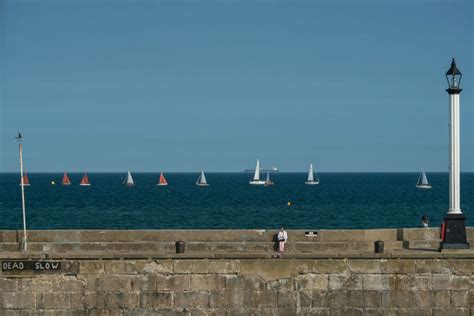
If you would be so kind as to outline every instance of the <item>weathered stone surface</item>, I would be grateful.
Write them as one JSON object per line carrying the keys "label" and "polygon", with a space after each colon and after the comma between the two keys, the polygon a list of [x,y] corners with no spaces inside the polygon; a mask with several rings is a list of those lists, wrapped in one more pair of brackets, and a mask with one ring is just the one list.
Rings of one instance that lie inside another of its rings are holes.
{"label": "weathered stone surface", "polygon": [[434,294],[434,306],[437,307],[449,307],[450,305],[450,292],[448,291],[435,291]]}
{"label": "weathered stone surface", "polygon": [[366,290],[390,290],[390,284],[389,279],[387,275],[381,274],[364,274],[363,276],[362,274],[363,282],[363,289]]}
{"label": "weathered stone surface", "polygon": [[0,274],[0,314],[29,315],[187,315],[372,315],[394,315],[469,314],[474,305],[474,278],[470,258],[463,259],[448,254],[446,259],[438,258],[406,259],[401,256],[397,259],[360,256],[361,259],[279,259],[220,257],[209,259],[186,259],[185,255],[177,259],[139,259],[75,260],[80,267],[77,275],[62,272],[48,273],[35,272],[30,275]]}
{"label": "weathered stone surface", "polygon": [[137,271],[140,272],[147,274],[169,274],[173,272],[173,261],[169,260],[157,260],[155,261],[151,261],[145,262],[139,261],[136,263],[137,267]]}
{"label": "weathered stone surface", "polygon": [[30,278],[24,278],[20,280],[21,287],[20,288],[21,291],[28,292],[36,291],[41,292],[48,292],[52,290],[52,282],[51,277],[44,275]]}
{"label": "weathered stone surface", "polygon": [[70,307],[70,297],[69,293],[39,293],[36,297],[36,307],[39,309],[66,309]]}
{"label": "weathered stone surface", "polygon": [[97,307],[102,308],[119,308],[132,309],[140,307],[140,294],[136,293],[111,292],[107,293],[97,293]]}
{"label": "weathered stone surface", "polygon": [[362,275],[358,274],[329,274],[329,290],[361,290],[363,286],[363,280]]}
{"label": "weathered stone surface", "polygon": [[260,291],[264,289],[265,285],[263,280],[257,276],[253,275],[237,276],[239,275],[225,275],[225,287],[226,291]]}
{"label": "weathered stone surface", "polygon": [[427,290],[431,289],[432,280],[430,275],[410,275],[396,274],[392,274],[387,276],[389,281],[389,285],[391,290]]}
{"label": "weathered stone surface", "polygon": [[328,275],[320,274],[305,274],[303,275],[299,275],[296,279],[296,289],[299,290],[326,290],[328,287]]}
{"label": "weathered stone surface", "polygon": [[381,307],[382,296],[380,291],[364,291],[361,290],[357,291],[346,291],[346,302],[347,306],[366,308],[370,308]]}
{"label": "weathered stone surface", "polygon": [[469,316],[470,314],[470,310],[467,308],[446,308],[442,309],[433,309],[432,311],[432,315],[435,316],[447,316],[445,315],[454,316]]}
{"label": "weathered stone surface", "polygon": [[3,307],[9,309],[20,309],[35,308],[36,302],[36,296],[34,292],[3,292]]}
{"label": "weathered stone surface", "polygon": [[380,262],[382,263],[382,273],[404,274],[415,273],[415,260],[409,259],[390,259],[388,260]]}
{"label": "weathered stone surface", "polygon": [[173,305],[176,307],[190,308],[209,307],[209,293],[206,291],[190,291],[188,292],[178,292],[174,293],[173,298]]}
{"label": "weathered stone surface", "polygon": [[146,293],[155,292],[157,288],[157,279],[163,275],[143,274],[143,275],[139,275],[135,277],[131,280],[131,284],[134,291],[137,291],[142,293]]}
{"label": "weathered stone surface", "polygon": [[410,291],[383,291],[382,294],[382,307],[411,308],[415,308],[415,300],[414,293]]}
{"label": "weathered stone surface", "polygon": [[[106,261],[105,264],[105,269],[106,273],[113,274],[137,274],[138,272],[137,268],[136,261]],[[148,265],[147,268],[152,269]]]}
{"label": "weathered stone surface", "polygon": [[285,278],[287,279],[279,279],[274,281],[270,281],[266,282],[266,286],[267,290],[274,291],[283,291],[281,292],[288,291],[294,291],[295,289],[295,280],[290,278]]}
{"label": "weathered stone surface", "polygon": [[450,306],[453,307],[465,307],[470,306],[474,307],[474,305],[469,305],[469,291],[451,291],[450,294]]}
{"label": "weathered stone surface", "polygon": [[192,263],[192,273],[202,273],[207,274],[209,271],[209,261],[206,259],[202,260],[194,260]]}
{"label": "weathered stone surface", "polygon": [[224,274],[239,273],[240,271],[240,261],[238,260],[226,260],[223,259],[219,260],[211,260],[209,263],[209,273]]}
{"label": "weathered stone surface", "polygon": [[415,307],[420,308],[429,308],[433,306],[434,306],[434,295],[432,291],[428,290],[418,290],[414,292]]}
{"label": "weathered stone surface", "polygon": [[415,260],[415,272],[419,274],[426,273],[432,274],[437,273],[443,274],[444,273],[449,273],[449,269],[447,260],[433,259],[428,260],[424,259]]}
{"label": "weathered stone surface", "polygon": [[[83,292],[85,288],[85,282],[82,280],[78,279],[74,276],[62,276],[64,277],[54,279],[52,288],[54,292]],[[34,291],[39,291],[36,287]]]}
{"label": "weathered stone surface", "polygon": [[173,305],[172,298],[172,294],[168,292],[157,292],[153,293],[142,293],[140,296],[140,306],[143,308],[170,307]]}
{"label": "weathered stone surface", "polygon": [[183,291],[190,290],[191,279],[191,275],[187,274],[181,275],[158,275],[156,283],[158,291]]}
{"label": "weathered stone surface", "polygon": [[17,291],[18,289],[18,279],[6,278],[0,276],[0,293],[3,292]]}
{"label": "weathered stone surface", "polygon": [[296,306],[296,293],[294,292],[278,292],[277,297],[277,303],[278,307],[287,308],[295,308]]}
{"label": "weathered stone surface", "polygon": [[310,308],[312,307],[313,293],[312,291],[297,291],[296,294],[296,307],[297,309],[306,308]]}
{"label": "weathered stone surface", "polygon": [[380,274],[382,271],[382,264],[380,260],[360,259],[352,259],[348,260],[348,266],[349,270],[353,273],[364,273],[362,274],[371,273],[375,273]]}
{"label": "weathered stone surface", "polygon": [[87,283],[87,289],[91,291],[107,292],[126,291],[131,291],[132,289],[131,284],[126,276],[111,275],[105,274],[104,275],[100,275],[96,278],[94,277],[88,278]]}
{"label": "weathered stone surface", "polygon": [[312,261],[310,265],[310,270],[309,272],[317,274],[341,273],[345,272],[347,268],[347,261],[343,259],[323,259],[319,260],[312,260]]}
{"label": "weathered stone surface", "polygon": [[96,274],[105,273],[105,270],[104,261],[100,260],[101,261],[94,261],[84,260],[80,262],[80,273],[83,274]]}
{"label": "weathered stone surface", "polygon": [[[330,291],[329,293],[328,291],[327,306],[332,309],[346,306],[346,295],[345,291]],[[313,307],[314,305],[314,300],[313,302]]]}
{"label": "weathered stone surface", "polygon": [[432,282],[433,290],[468,290],[470,285],[470,276],[460,276],[448,274],[432,274]]}
{"label": "weathered stone surface", "polygon": [[191,289],[197,291],[201,290],[214,291],[221,291],[225,289],[225,277],[221,275],[213,274],[192,274],[191,277]]}
{"label": "weathered stone surface", "polygon": [[174,263],[174,273],[180,274],[184,273],[184,274],[193,272],[192,271],[193,261],[191,260],[175,260]]}
{"label": "weathered stone surface", "polygon": [[448,265],[452,274],[464,276],[470,276],[474,274],[474,260],[458,259],[448,259],[447,262]]}
{"label": "weathered stone surface", "polygon": [[298,276],[298,264],[293,260],[242,260],[241,263],[241,274],[245,275],[249,274],[253,275],[258,274],[267,281],[272,280],[294,277]]}

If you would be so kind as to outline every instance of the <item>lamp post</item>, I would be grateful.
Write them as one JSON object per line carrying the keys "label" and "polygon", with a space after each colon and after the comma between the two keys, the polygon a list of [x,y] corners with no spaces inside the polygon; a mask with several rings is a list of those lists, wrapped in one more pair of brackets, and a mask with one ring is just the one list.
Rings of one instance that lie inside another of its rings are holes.
{"label": "lamp post", "polygon": [[20,168],[20,179],[22,199],[23,222],[23,250],[27,252],[27,242],[26,223],[26,216],[25,205],[24,184],[23,170],[22,149],[22,144],[23,138],[20,132],[19,132],[15,139],[18,141],[19,145]]}
{"label": "lamp post", "polygon": [[463,249],[470,248],[466,238],[465,217],[460,208],[460,117],[460,94],[462,90],[460,85],[462,74],[456,65],[455,59],[453,57],[450,69],[446,73],[448,85],[449,103],[450,122],[449,127],[450,142],[449,167],[449,208],[444,220],[444,237],[441,244],[441,249]]}

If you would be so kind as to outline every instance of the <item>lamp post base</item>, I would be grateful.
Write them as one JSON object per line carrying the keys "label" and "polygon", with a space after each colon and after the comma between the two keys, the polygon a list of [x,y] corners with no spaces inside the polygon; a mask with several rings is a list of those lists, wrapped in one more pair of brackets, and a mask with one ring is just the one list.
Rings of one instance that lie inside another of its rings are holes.
{"label": "lamp post base", "polygon": [[445,231],[444,238],[441,244],[440,249],[469,249],[470,246],[466,239],[465,218],[464,214],[447,214],[444,220],[445,226]]}

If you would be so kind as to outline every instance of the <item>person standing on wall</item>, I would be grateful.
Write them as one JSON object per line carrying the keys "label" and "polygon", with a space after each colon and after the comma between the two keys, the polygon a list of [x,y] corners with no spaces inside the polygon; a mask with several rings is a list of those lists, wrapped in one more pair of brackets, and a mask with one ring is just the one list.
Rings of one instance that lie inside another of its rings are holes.
{"label": "person standing on wall", "polygon": [[279,245],[279,253],[282,255],[285,249],[285,243],[286,243],[288,239],[288,235],[283,225],[281,228],[278,234],[277,238]]}

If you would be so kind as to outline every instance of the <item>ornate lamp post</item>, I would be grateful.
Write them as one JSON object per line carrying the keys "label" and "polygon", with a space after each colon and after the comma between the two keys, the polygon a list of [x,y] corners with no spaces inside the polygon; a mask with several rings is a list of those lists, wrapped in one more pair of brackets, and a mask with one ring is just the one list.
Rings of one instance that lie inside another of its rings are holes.
{"label": "ornate lamp post", "polygon": [[441,245],[441,249],[463,249],[470,248],[466,238],[465,221],[465,217],[460,208],[460,117],[460,94],[462,90],[460,85],[462,74],[456,65],[455,59],[453,57],[450,69],[446,72],[446,76],[449,88],[445,90],[449,93],[450,107],[450,123],[449,127],[450,143],[449,186],[449,209],[445,217],[444,224],[444,237]]}
{"label": "ornate lamp post", "polygon": [[20,172],[22,200],[23,221],[23,250],[27,252],[27,242],[26,223],[26,216],[25,205],[24,184],[23,170],[22,149],[22,144],[23,138],[20,132],[18,134],[15,139],[18,141],[19,145],[20,168]]}

